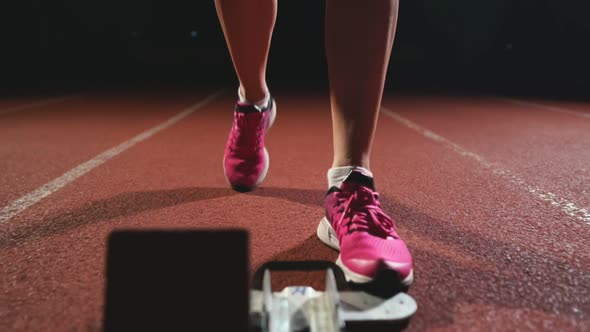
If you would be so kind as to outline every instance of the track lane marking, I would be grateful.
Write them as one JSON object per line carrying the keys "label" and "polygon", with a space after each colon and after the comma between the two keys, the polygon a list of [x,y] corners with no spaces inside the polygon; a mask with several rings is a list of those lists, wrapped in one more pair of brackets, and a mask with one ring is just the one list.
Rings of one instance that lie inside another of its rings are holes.
{"label": "track lane marking", "polygon": [[57,97],[46,99],[35,102],[3,109],[0,109],[0,115],[3,115],[20,111],[37,107],[64,102],[64,101],[75,98],[81,95],[73,95],[67,96]]}
{"label": "track lane marking", "polygon": [[425,137],[433,140],[446,146],[462,156],[468,158],[475,160],[485,168],[489,170],[515,185],[523,189],[536,198],[550,203],[553,206],[558,208],[567,215],[590,225],[590,209],[577,206],[576,204],[566,199],[562,198],[551,192],[545,191],[539,188],[529,184],[521,177],[508,170],[488,161],[481,156],[464,148],[457,144],[401,116],[401,115],[386,108],[382,107],[382,112],[391,118],[409,128],[414,130]]}
{"label": "track lane marking", "polygon": [[590,119],[590,113],[585,113],[565,108],[553,106],[532,102],[512,98],[502,97],[495,97],[494,99],[508,103],[511,103],[517,105],[535,108],[556,112],[563,113],[586,118]]}
{"label": "track lane marking", "polygon": [[202,100],[188,107],[166,121],[141,133],[130,139],[114,147],[103,152],[91,159],[79,165],[68,171],[59,177],[49,182],[29,193],[15,200],[0,210],[0,224],[7,222],[23,211],[82,176],[109,160],[132,147],[138,143],[143,141],[178,122],[210,102],[222,94],[225,89],[221,89]]}

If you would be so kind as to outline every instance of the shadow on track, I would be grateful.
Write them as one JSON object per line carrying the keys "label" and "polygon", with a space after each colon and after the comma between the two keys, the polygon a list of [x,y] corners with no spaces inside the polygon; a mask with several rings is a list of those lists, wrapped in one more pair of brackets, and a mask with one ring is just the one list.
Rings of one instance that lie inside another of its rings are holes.
{"label": "shadow on track", "polygon": [[16,246],[26,241],[49,237],[88,224],[107,221],[121,217],[125,217],[148,211],[156,210],[186,203],[236,195],[231,189],[221,188],[178,188],[169,190],[134,192],[130,192],[119,194],[109,198],[92,202],[70,211],[33,223],[34,226],[16,228],[12,233],[6,234],[0,242],[0,248]]}

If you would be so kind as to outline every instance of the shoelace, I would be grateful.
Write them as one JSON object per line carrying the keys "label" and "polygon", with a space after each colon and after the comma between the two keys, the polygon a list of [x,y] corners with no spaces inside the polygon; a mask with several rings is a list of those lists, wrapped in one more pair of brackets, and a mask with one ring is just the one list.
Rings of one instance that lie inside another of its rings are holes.
{"label": "shoelace", "polygon": [[350,192],[344,191],[336,193],[340,204],[345,203],[345,205],[340,223],[345,223],[348,233],[359,231],[363,231],[384,238],[391,237],[398,238],[395,232],[396,227],[391,217],[385,214],[382,209],[378,200],[379,194],[363,186],[359,186]]}
{"label": "shoelace", "polygon": [[[260,150],[262,146],[262,131],[264,122],[262,113],[251,113],[252,116],[248,117],[246,113],[236,112],[236,118],[234,124],[235,128],[232,130],[231,145],[230,149],[236,150],[242,147],[248,147],[252,146],[255,140],[255,150],[256,152]],[[251,118],[255,115],[261,118],[257,121]],[[258,126],[255,129],[254,126]]]}

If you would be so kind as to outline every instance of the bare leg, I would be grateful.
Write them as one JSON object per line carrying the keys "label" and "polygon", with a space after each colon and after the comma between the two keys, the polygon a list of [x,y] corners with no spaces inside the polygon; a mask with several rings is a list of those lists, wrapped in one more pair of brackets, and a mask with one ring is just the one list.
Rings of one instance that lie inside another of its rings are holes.
{"label": "bare leg", "polygon": [[254,102],[264,99],[268,93],[268,88],[266,82],[266,68],[271,38],[276,19],[277,9],[277,0],[215,0],[217,12],[225,37],[236,73],[240,82],[240,89],[244,97],[248,100]]}
{"label": "bare leg", "polygon": [[333,167],[344,166],[359,166],[369,169],[371,148],[381,103],[385,78],[394,38],[398,9],[398,0],[374,0],[363,2],[356,0],[327,0],[326,7],[325,34],[325,42],[328,66],[333,130],[334,154]]}

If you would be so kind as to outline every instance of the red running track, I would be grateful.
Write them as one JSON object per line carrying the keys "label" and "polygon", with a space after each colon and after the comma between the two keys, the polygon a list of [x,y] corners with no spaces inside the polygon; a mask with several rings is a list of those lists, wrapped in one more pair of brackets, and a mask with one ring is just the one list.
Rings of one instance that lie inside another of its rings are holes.
{"label": "red running track", "polygon": [[[315,229],[323,213],[321,202],[326,186],[325,173],[332,159],[331,124],[327,95],[277,93],[278,119],[267,140],[272,166],[262,188],[244,195],[228,190],[222,171],[223,148],[232,119],[233,94],[228,90],[184,118],[146,137],[92,168],[19,213],[9,215],[8,207],[23,206],[14,202],[105,151],[159,125],[215,92],[90,93],[18,110],[19,105],[38,101],[2,101],[0,106],[17,110],[0,115],[0,250],[1,274],[0,331],[99,330],[102,318],[106,236],[116,228],[244,227],[251,231],[252,270],[268,259],[335,259],[337,254],[315,238]],[[409,292],[419,303],[419,310],[410,323],[408,331],[454,331],[459,330],[590,331],[590,118],[590,104],[536,101],[531,104],[491,98],[386,96],[374,144],[372,167],[385,210],[397,220],[399,232],[406,239],[416,260],[416,280]],[[308,283],[317,284],[309,275]]]}

